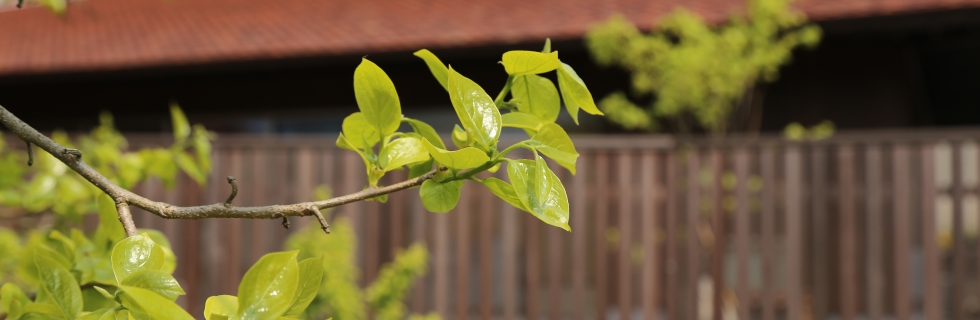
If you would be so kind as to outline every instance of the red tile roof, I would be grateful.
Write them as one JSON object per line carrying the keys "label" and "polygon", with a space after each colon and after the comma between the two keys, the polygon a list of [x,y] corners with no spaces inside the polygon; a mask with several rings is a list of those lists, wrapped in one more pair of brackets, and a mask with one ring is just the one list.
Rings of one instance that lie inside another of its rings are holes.
{"label": "red tile roof", "polygon": [[[40,8],[0,11],[0,75],[124,69],[131,68],[345,54],[355,54],[416,49],[514,43],[540,40],[544,38],[569,39],[580,37],[590,25],[620,11],[642,26],[678,6],[686,6],[704,15],[709,20],[719,21],[742,6],[743,0],[478,0],[459,1],[438,0],[83,0],[70,3],[67,15],[60,17]],[[805,0],[796,5],[816,20],[834,18],[882,15],[928,10],[980,7],[980,0]]]}

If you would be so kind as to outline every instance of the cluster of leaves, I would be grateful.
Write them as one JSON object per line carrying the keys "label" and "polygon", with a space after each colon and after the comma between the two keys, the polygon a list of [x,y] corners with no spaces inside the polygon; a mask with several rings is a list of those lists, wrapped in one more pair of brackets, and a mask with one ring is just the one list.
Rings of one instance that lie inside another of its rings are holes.
{"label": "cluster of leaves", "polygon": [[786,140],[795,141],[819,141],[833,136],[835,129],[833,121],[825,120],[809,128],[807,128],[800,123],[794,122],[788,125],[784,129],[783,136]]}
{"label": "cluster of leaves", "polygon": [[650,118],[663,117],[678,117],[688,114],[693,114],[701,127],[716,133],[724,133],[735,108],[745,93],[758,81],[774,81],[778,76],[779,67],[789,62],[793,50],[800,46],[815,46],[821,37],[821,31],[816,25],[807,23],[805,15],[789,9],[789,4],[794,0],[748,0],[747,17],[735,16],[721,28],[712,28],[695,13],[681,8],[662,18],[652,34],[644,35],[624,17],[617,16],[591,30],[586,37],[587,46],[599,64],[620,66],[631,72],[633,88],[638,95],[655,95],[656,99],[650,108],[640,107],[630,102],[623,93],[614,94],[599,103],[612,119],[627,128],[653,130],[656,123]]}
{"label": "cluster of leaves", "polygon": [[[130,189],[140,182],[152,177],[160,180],[168,187],[173,187],[178,172],[182,171],[199,183],[204,184],[211,169],[211,141],[213,134],[200,125],[191,126],[178,106],[174,105],[170,108],[175,141],[169,148],[147,148],[132,152],[126,151],[128,141],[114,128],[112,117],[107,112],[100,116],[100,125],[87,134],[72,141],[64,131],[55,131],[50,137],[63,146],[80,150],[86,163],[121,187]],[[28,161],[25,150],[8,148],[0,136],[0,206],[22,209],[31,213],[50,211],[71,221],[78,221],[81,216],[95,211],[101,198],[109,199],[105,194],[51,155],[38,148],[34,148],[34,162],[32,166],[24,166]]]}
{"label": "cluster of leaves", "polygon": [[[323,277],[319,282],[313,283],[319,287],[319,292],[306,310],[306,317],[312,319],[321,319],[328,315],[336,319],[352,320],[367,319],[367,310],[371,311],[377,319],[402,319],[406,312],[403,299],[414,280],[423,275],[427,268],[428,254],[425,247],[417,244],[398,254],[394,261],[382,268],[376,280],[363,291],[357,284],[359,272],[355,264],[356,237],[349,222],[345,219],[340,219],[332,225],[333,232],[329,235],[324,234],[316,225],[310,225],[289,237],[286,244],[286,250],[298,250],[300,258],[322,256]],[[411,315],[414,318],[436,320],[438,316]]]}
{"label": "cluster of leaves", "polygon": [[[385,173],[408,166],[411,178],[438,169],[434,178],[424,182],[420,189],[421,202],[430,211],[444,213],[454,208],[459,200],[462,184],[467,180],[480,182],[502,199],[552,225],[568,230],[568,204],[564,187],[542,158],[543,154],[574,173],[578,154],[569,136],[556,122],[562,103],[577,123],[579,109],[591,114],[601,115],[584,83],[571,67],[559,60],[558,53],[550,51],[550,40],[542,52],[512,51],[503,54],[502,64],[509,77],[502,91],[494,100],[476,83],[447,66],[428,50],[420,50],[414,54],[423,59],[438,82],[445,89],[461,123],[453,128],[452,141],[458,150],[449,150],[433,127],[419,120],[404,117],[394,85],[382,69],[365,58],[354,72],[355,95],[360,111],[348,116],[343,123],[343,131],[337,142],[338,147],[358,152],[365,164],[370,188],[377,187],[377,183]],[[498,151],[500,134],[503,127],[521,128],[530,138]],[[496,178],[479,179],[474,175],[487,171],[494,172],[506,161],[509,183]],[[530,149],[535,157],[531,160],[506,158],[507,153],[517,148]],[[561,95],[552,81],[539,74],[556,71]],[[404,122],[412,132],[397,132]]]}

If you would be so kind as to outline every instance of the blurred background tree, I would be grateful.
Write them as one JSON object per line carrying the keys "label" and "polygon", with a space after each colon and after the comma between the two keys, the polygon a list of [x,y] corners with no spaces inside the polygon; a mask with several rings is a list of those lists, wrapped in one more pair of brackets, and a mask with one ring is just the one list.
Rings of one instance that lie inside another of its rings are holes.
{"label": "blurred background tree", "polygon": [[[814,24],[808,23],[805,14],[790,9],[791,0],[749,0],[745,15],[733,15],[729,22],[720,26],[709,26],[699,15],[681,7],[662,18],[653,28],[651,34],[644,34],[624,17],[616,16],[594,27],[585,37],[586,45],[597,63],[604,66],[616,66],[626,69],[632,76],[633,98],[622,92],[613,93],[602,100],[599,106],[609,119],[630,130],[656,131],[664,124],[671,130],[683,133],[702,130],[721,135],[730,132],[758,132],[761,125],[763,90],[756,84],[776,81],[780,67],[790,61],[793,50],[802,46],[814,48],[821,37],[821,30]],[[639,105],[632,100],[650,98],[650,106]]]}

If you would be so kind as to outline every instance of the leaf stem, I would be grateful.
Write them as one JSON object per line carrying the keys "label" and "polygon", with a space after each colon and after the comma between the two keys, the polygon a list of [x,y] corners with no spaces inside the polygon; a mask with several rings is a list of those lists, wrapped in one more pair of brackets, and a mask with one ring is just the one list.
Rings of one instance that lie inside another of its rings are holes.
{"label": "leaf stem", "polygon": [[491,168],[497,164],[501,162],[501,160],[492,160],[487,162],[480,166],[470,170],[462,174],[442,182],[462,180],[469,179],[478,174]]}
{"label": "leaf stem", "polygon": [[495,160],[498,160],[510,152],[518,148],[525,147],[527,147],[525,143],[524,142],[520,142],[506,148],[497,155]]}
{"label": "leaf stem", "polygon": [[503,101],[506,96],[510,91],[513,83],[513,80],[514,76],[510,75],[507,80],[504,87],[495,99],[494,101],[496,106],[498,106],[498,108],[502,105],[504,101]]}

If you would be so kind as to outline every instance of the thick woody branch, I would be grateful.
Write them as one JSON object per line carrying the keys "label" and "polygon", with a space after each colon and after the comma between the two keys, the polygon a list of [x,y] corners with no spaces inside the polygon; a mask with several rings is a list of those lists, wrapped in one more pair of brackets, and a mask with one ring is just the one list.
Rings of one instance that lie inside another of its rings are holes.
{"label": "thick woody branch", "polygon": [[2,124],[27,143],[33,144],[49,153],[116,201],[120,219],[129,235],[135,234],[136,230],[129,212],[130,205],[147,211],[163,218],[172,219],[238,218],[253,219],[274,219],[292,216],[317,216],[324,228],[329,227],[318,210],[334,207],[375,197],[418,186],[435,175],[435,170],[418,177],[380,188],[371,188],[350,194],[325,200],[283,205],[277,205],[253,207],[235,207],[226,202],[200,206],[185,207],[175,206],[167,203],[150,200],[118,186],[83,162],[81,153],[73,149],[65,148],[28,125],[0,105],[0,124]]}

